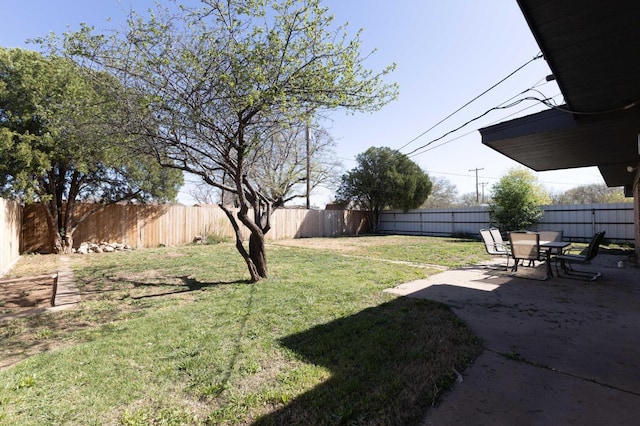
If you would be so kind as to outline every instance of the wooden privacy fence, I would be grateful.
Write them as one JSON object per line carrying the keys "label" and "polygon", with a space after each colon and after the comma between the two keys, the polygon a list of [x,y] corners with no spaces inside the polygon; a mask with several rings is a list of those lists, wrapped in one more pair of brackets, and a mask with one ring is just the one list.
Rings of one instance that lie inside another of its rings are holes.
{"label": "wooden privacy fence", "polygon": [[[634,203],[616,203],[608,204],[558,205],[542,206],[544,214],[542,220],[532,230],[552,229],[557,230],[563,230],[565,239],[569,241],[588,241],[598,231],[606,230],[606,238],[613,241],[624,242],[631,242],[635,241],[634,224]],[[407,212],[399,211],[386,211],[382,213],[379,228],[381,232],[393,234],[444,236],[463,235],[470,235],[477,236],[480,229],[491,226],[488,207],[483,206],[461,208],[413,210]]]}
{"label": "wooden privacy fence", "polygon": [[[80,225],[74,234],[74,248],[84,241],[93,242],[120,242],[128,244],[135,248],[143,248],[180,245],[192,242],[196,236],[235,237],[232,226],[223,211],[217,205],[188,206],[176,205],[110,205],[92,216]],[[272,228],[266,236],[267,240],[275,240],[310,237],[333,237],[345,235],[354,235],[366,231],[366,212],[333,210],[277,209],[271,217]],[[50,252],[45,216],[41,205],[30,205],[25,207],[22,230],[23,252]],[[243,236],[248,239],[249,234],[247,229],[242,226]],[[77,212],[90,206],[78,205]]]}
{"label": "wooden privacy fence", "polygon": [[20,235],[22,219],[22,207],[17,203],[5,200],[0,198],[0,276],[7,272],[19,257],[20,251]]}

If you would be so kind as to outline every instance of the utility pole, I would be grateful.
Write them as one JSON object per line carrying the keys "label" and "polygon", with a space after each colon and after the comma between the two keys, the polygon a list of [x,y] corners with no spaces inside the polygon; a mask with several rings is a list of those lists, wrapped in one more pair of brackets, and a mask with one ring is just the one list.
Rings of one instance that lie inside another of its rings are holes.
{"label": "utility pole", "polygon": [[310,131],[309,118],[308,116],[305,129],[306,149],[306,209],[309,210],[310,208],[310,177],[311,179],[310,172]]}
{"label": "utility pole", "polygon": [[488,182],[481,182],[480,184],[482,187],[482,201],[483,205],[485,201],[485,194],[484,189],[487,184],[488,186]]}
{"label": "utility pole", "polygon": [[468,171],[475,171],[476,185],[476,201],[478,204],[480,199],[479,194],[478,170],[485,170],[482,168],[474,168],[476,169],[471,169]]}

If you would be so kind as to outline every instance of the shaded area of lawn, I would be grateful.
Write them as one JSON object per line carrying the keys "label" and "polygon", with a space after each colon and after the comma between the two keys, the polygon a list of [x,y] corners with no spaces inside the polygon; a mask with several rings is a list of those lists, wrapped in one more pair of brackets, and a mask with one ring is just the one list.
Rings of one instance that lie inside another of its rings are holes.
{"label": "shaded area of lawn", "polygon": [[0,372],[0,424],[249,424],[333,424],[340,423],[411,424],[453,380],[453,368],[463,368],[480,349],[480,343],[444,306],[417,300],[397,299],[381,290],[427,276],[433,270],[379,261],[374,257],[347,257],[337,253],[295,248],[269,247],[270,279],[255,285],[247,284],[245,268],[231,243],[214,246],[190,246],[139,251],[122,256],[85,256],[73,266],[85,299],[77,309],[3,324],[2,356],[29,340],[41,342],[46,351]]}
{"label": "shaded area of lawn", "polygon": [[256,425],[271,425],[376,424],[399,425],[416,424],[421,421],[427,408],[434,404],[441,392],[448,390],[456,378],[455,370],[462,370],[479,355],[480,343],[456,318],[446,306],[427,301],[414,299],[396,299],[378,306],[368,308],[353,315],[320,325],[282,339],[283,344],[312,364],[324,366],[330,371],[330,378],[292,401],[277,411],[260,419]]}

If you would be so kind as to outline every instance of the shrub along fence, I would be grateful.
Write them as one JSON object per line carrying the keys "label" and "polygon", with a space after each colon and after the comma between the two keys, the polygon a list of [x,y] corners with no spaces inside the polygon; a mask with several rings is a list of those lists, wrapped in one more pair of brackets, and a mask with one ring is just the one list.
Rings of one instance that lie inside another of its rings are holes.
{"label": "shrub along fence", "polygon": [[20,254],[20,237],[22,218],[22,207],[17,203],[5,200],[0,198],[0,276],[4,275],[18,259]]}
{"label": "shrub along fence", "polygon": [[[634,229],[634,203],[616,203],[610,204],[554,205],[542,207],[544,214],[542,220],[531,230],[563,230],[565,241],[588,241],[597,231],[605,230],[607,240],[619,242],[634,242],[635,238]],[[381,232],[393,234],[445,236],[466,235],[477,237],[480,229],[491,227],[488,209],[486,206],[473,207],[442,209],[411,210],[406,212],[396,210],[382,212],[379,228]]]}
{"label": "shrub along fence", "polygon": [[[235,238],[235,234],[224,212],[216,205],[187,206],[177,205],[110,205],[92,216],[80,225],[74,234],[74,248],[84,241],[95,242],[121,242],[136,248],[143,248],[180,245],[192,242],[196,236],[204,237]],[[271,220],[272,227],[266,236],[266,240],[275,240],[311,237],[333,237],[345,235],[355,235],[366,231],[367,217],[365,212],[353,211],[328,210],[279,209],[273,213]],[[50,252],[45,216],[41,206],[37,205],[25,206],[22,230],[22,252]],[[247,240],[249,235],[247,228],[241,227],[244,236]],[[78,213],[90,206],[78,205]]]}

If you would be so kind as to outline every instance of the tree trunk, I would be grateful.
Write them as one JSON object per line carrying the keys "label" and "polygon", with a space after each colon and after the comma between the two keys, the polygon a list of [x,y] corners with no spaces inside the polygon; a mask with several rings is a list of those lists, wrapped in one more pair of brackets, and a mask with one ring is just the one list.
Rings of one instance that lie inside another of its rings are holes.
{"label": "tree trunk", "polygon": [[264,234],[260,233],[251,233],[249,241],[249,254],[256,268],[258,275],[262,278],[267,278],[268,276],[266,253],[266,249],[264,239],[265,239]]}
{"label": "tree trunk", "polygon": [[369,211],[369,220],[371,221],[371,225],[372,231],[374,234],[378,234],[378,231],[381,213],[379,208],[374,208]]}
{"label": "tree trunk", "polygon": [[55,231],[51,232],[50,233],[50,237],[51,245],[55,254],[59,254],[64,252],[64,248],[63,239],[59,232]]}
{"label": "tree trunk", "polygon": [[239,252],[244,258],[248,268],[249,273],[251,277],[251,281],[255,283],[261,280],[262,278],[258,272],[257,268],[252,259],[245,249],[241,239],[236,238],[236,247]]}
{"label": "tree trunk", "polygon": [[42,204],[47,222],[47,226],[49,237],[50,249],[56,254],[62,253],[63,248],[62,237],[60,234],[57,224],[57,212],[50,210],[50,205],[43,202]]}
{"label": "tree trunk", "polygon": [[[236,248],[242,256],[247,264],[248,270],[250,274],[252,283],[259,281],[263,278],[259,272],[257,267],[250,253],[247,252],[244,246],[240,229],[238,224],[231,211],[221,204],[219,205],[230,221],[236,236]],[[266,272],[266,257],[263,256],[264,262],[264,269]],[[263,251],[264,249],[264,240],[263,242]]]}
{"label": "tree trunk", "polygon": [[65,236],[62,241],[63,243],[62,249],[64,254],[71,254],[73,246],[73,231],[71,231],[67,230]]}

